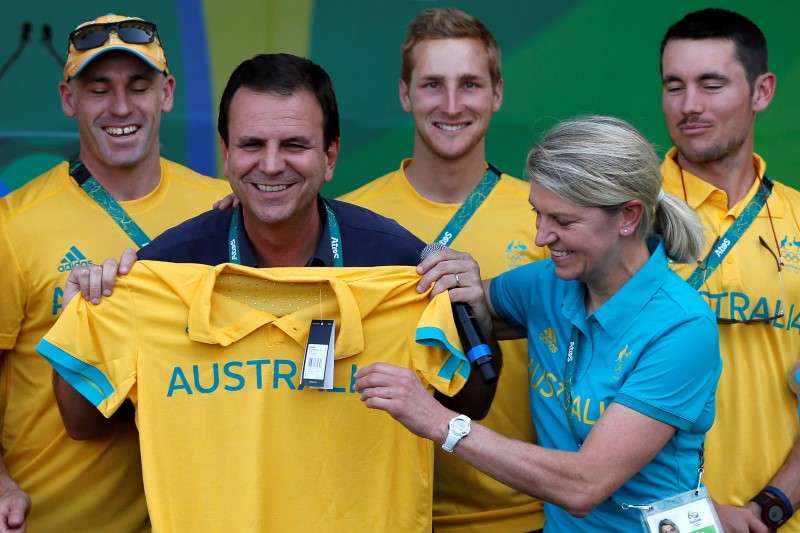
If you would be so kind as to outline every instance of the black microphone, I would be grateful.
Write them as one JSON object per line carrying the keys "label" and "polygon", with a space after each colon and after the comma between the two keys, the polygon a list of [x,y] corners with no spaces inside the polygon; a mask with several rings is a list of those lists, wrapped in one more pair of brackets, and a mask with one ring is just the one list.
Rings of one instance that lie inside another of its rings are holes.
{"label": "black microphone", "polygon": [[27,21],[22,24],[20,39],[16,49],[11,54],[5,62],[0,67],[0,79],[2,79],[8,70],[18,58],[27,44],[32,28],[32,23]]}
{"label": "black microphone", "polygon": [[[492,351],[482,334],[473,311],[468,304],[461,302],[453,302],[452,307],[455,324],[468,359],[472,365],[476,367],[482,378],[484,383],[489,384],[496,382],[498,378],[498,374]],[[447,248],[438,241],[425,246],[421,253],[421,261],[430,256]]]}

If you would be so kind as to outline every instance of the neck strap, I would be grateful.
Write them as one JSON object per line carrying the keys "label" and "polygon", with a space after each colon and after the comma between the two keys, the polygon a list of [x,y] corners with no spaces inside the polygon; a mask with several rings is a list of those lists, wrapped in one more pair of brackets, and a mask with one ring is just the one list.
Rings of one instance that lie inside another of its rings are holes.
{"label": "neck strap", "polygon": [[698,262],[698,266],[686,280],[696,291],[708,277],[712,274],[734,247],[744,233],[752,224],[761,210],[766,205],[773,188],[773,182],[765,174],[756,193],[725,233],[717,239],[708,254],[703,260]]}
{"label": "neck strap", "polygon": [[[328,204],[322,199],[320,199],[324,206],[326,211],[326,217],[329,234],[329,243],[334,267],[343,267],[343,245],[338,221],[335,214]],[[241,215],[241,206],[237,204],[234,208],[229,227],[228,236],[228,260],[230,263],[241,264],[241,247],[239,237],[239,231]]]}
{"label": "neck strap", "polygon": [[434,241],[446,246],[454,240],[477,210],[482,204],[499,181],[501,172],[490,163],[486,172],[482,179],[470,193],[448,223]]}
{"label": "neck strap", "polygon": [[139,248],[143,247],[149,243],[150,239],[144,232],[104,187],[101,183],[96,180],[82,162],[77,158],[69,162],[69,173],[82,189],[105,211]]}

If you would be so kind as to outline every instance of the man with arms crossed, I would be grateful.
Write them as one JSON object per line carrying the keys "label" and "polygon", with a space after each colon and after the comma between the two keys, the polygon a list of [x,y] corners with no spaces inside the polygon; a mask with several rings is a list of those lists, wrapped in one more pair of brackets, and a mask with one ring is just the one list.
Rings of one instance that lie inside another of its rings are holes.
{"label": "man with arms crossed", "polygon": [[212,180],[159,156],[159,130],[161,114],[172,109],[175,85],[153,23],[125,16],[107,15],[79,26],[70,36],[67,60],[59,90],[64,113],[78,122],[80,155],[70,162],[64,161],[0,201],[0,314],[0,350],[2,354],[2,462],[5,468],[0,476],[0,530],[23,531],[28,524],[32,531],[132,532],[150,530],[141,481],[137,434],[126,424],[110,424],[97,441],[80,444],[67,436],[52,394],[51,369],[33,348],[55,321],[63,306],[63,283],[73,269],[120,253],[125,247],[140,247],[167,228],[201,212],[231,189],[223,180]]}
{"label": "man with arms crossed", "polygon": [[[510,268],[545,257],[546,252],[533,245],[534,226],[528,200],[528,184],[504,174],[486,162],[485,137],[491,117],[502,104],[503,83],[500,70],[500,48],[489,30],[478,19],[458,9],[427,9],[411,21],[402,50],[401,79],[399,83],[400,100],[404,110],[412,114],[415,126],[413,157],[400,163],[400,168],[344,196],[344,200],[366,207],[396,220],[426,242],[435,241],[471,253],[481,265],[483,277],[493,277]],[[436,532],[526,532],[543,527],[542,504],[494,480],[437,447],[435,458],[434,499],[434,525]],[[504,364],[496,396],[485,423],[500,432],[532,443],[535,439],[529,411],[518,406],[528,405],[527,348],[524,341],[503,342]]]}
{"label": "man with arms crossed", "polygon": [[698,213],[706,229],[708,245],[703,265],[687,265],[675,269],[704,295],[716,313],[719,325],[723,371],[718,390],[716,423],[707,435],[704,480],[715,500],[721,520],[729,532],[765,532],[781,526],[780,532],[800,532],[800,518],[791,514],[800,501],[800,451],[796,399],[787,386],[787,374],[800,355],[800,193],[766,176],[766,161],[753,152],[755,115],[767,108],[774,95],[776,78],[767,68],[767,47],[764,35],[754,23],[739,14],[719,9],[707,9],[689,14],[669,28],[662,42],[661,62],[663,111],[674,147],[667,154],[662,167],[665,191],[686,200]]}

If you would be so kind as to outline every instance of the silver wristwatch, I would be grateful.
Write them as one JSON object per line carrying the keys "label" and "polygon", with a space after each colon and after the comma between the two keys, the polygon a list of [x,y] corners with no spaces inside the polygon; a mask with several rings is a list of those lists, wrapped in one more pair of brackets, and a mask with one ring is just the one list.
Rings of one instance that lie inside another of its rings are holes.
{"label": "silver wristwatch", "polygon": [[465,415],[461,414],[454,417],[449,421],[448,428],[448,434],[443,444],[441,445],[442,449],[451,454],[458,442],[469,434],[471,429],[471,419]]}

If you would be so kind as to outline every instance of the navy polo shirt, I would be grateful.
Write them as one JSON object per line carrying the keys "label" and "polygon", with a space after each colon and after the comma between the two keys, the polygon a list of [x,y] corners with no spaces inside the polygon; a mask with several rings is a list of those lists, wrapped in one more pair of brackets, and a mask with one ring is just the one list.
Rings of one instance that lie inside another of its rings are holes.
{"label": "navy polo shirt", "polygon": [[[340,243],[344,266],[353,267],[396,265],[418,265],[424,243],[396,222],[364,208],[347,203],[318,197],[317,203],[322,223],[322,230],[313,256],[305,266],[333,266],[329,227],[322,202],[326,203],[334,212],[340,229],[341,239]],[[140,250],[137,255],[140,260],[155,260],[179,263],[195,263],[213,265],[229,262],[228,247],[228,233],[234,208],[214,210],[203,213],[166,231]],[[244,266],[258,267],[256,255],[240,219],[239,236],[241,262]]]}

